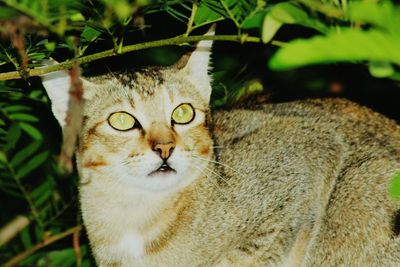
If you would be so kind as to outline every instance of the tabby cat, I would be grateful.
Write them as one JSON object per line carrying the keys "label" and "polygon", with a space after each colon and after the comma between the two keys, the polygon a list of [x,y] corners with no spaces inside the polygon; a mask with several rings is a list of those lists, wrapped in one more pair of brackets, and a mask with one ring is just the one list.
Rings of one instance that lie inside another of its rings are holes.
{"label": "tabby cat", "polygon": [[[390,198],[388,190],[391,179],[400,168],[400,127],[388,119],[366,108],[345,100],[335,99],[298,101],[288,103],[259,105],[248,109],[238,109],[212,112],[209,108],[211,89],[208,71],[211,41],[200,41],[195,51],[171,67],[150,67],[137,72],[114,73],[83,79],[84,97],[84,119],[76,155],[80,178],[80,199],[82,214],[94,256],[99,266],[328,266],[400,266],[400,242],[395,225],[400,207],[400,203]],[[52,101],[52,109],[61,126],[65,126],[70,78],[67,72],[54,72],[43,76],[43,83]]]}

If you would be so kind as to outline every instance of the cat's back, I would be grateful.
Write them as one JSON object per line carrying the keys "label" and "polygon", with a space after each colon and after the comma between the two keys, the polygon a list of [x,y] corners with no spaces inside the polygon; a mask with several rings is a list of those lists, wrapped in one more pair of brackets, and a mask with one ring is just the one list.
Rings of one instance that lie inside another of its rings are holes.
{"label": "cat's back", "polygon": [[[360,194],[378,194],[387,202],[389,184],[396,171],[400,171],[400,126],[393,121],[376,112],[347,100],[339,99],[314,99],[286,103],[261,105],[252,109],[240,109],[225,111],[219,111],[214,114],[214,135],[217,159],[222,175],[228,178],[232,194],[242,196],[238,198],[255,209],[265,206],[266,199],[278,208],[286,201],[305,202],[303,207],[310,207],[309,202],[314,202],[317,195],[321,196],[319,202],[322,206],[328,203],[333,188],[347,192],[355,192],[354,188],[363,188]],[[294,205],[285,205],[289,209],[281,211],[286,215]],[[260,203],[254,202],[254,195],[260,195]],[[342,176],[349,180],[342,188],[337,184],[346,181]],[[265,214],[271,214],[272,210],[266,212],[259,210]]]}
{"label": "cat's back", "polygon": [[[400,126],[386,117],[367,108],[345,99],[310,99],[285,103],[260,105],[249,109],[238,109],[217,111],[214,115],[214,131],[217,142],[228,146],[239,144],[245,147],[253,142],[245,139],[250,137],[257,143],[260,138],[266,145],[257,147],[260,150],[273,148],[281,142],[287,145],[289,143],[308,142],[309,146],[316,148],[322,139],[328,142],[329,138],[333,143],[340,142],[348,149],[360,150],[360,145],[368,149],[388,150],[389,146],[394,154],[398,154],[400,150]],[[247,141],[242,142],[243,138]]]}
{"label": "cat's back", "polygon": [[[221,167],[223,173],[233,178],[231,184],[237,183],[242,187],[242,180],[241,175],[252,182],[259,183],[258,187],[266,187],[269,193],[276,192],[286,193],[288,189],[286,185],[292,184],[297,188],[310,186],[305,190],[321,190],[321,187],[331,188],[331,182],[337,179],[341,175],[354,168],[362,170],[370,168],[376,163],[375,169],[384,175],[369,180],[371,186],[385,180],[381,190],[386,192],[390,178],[400,169],[400,126],[393,121],[378,113],[347,100],[341,99],[314,99],[286,103],[261,105],[252,109],[240,109],[216,112],[214,116],[214,135],[217,160],[230,167]],[[251,187],[238,190],[251,191]]]}

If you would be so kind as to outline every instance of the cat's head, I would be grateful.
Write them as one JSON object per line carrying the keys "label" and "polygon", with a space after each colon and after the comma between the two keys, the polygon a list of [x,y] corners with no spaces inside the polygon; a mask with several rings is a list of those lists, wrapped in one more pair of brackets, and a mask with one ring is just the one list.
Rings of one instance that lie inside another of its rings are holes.
{"label": "cat's head", "polygon": [[[97,183],[99,179],[106,179],[108,184],[117,183],[129,187],[153,191],[174,191],[183,188],[201,175],[212,155],[212,142],[207,125],[209,117],[209,101],[211,92],[210,79],[208,72],[211,45],[211,41],[201,41],[194,52],[184,56],[176,65],[159,68],[149,68],[136,72],[114,73],[83,79],[84,102],[83,111],[83,127],[79,139],[79,147],[77,151],[78,165],[82,178],[89,183]],[[52,110],[61,126],[65,128],[70,86],[70,75],[66,72],[54,72],[43,76],[43,84],[52,102]]]}

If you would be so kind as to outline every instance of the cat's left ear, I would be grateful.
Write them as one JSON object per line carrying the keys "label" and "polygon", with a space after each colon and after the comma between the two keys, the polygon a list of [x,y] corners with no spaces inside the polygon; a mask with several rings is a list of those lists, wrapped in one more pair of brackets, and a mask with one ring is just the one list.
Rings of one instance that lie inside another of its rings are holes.
{"label": "cat's left ear", "polygon": [[[69,104],[70,95],[71,81],[70,73],[65,70],[57,71],[45,74],[41,76],[42,83],[51,101],[51,105],[53,114],[59,123],[62,129],[66,124],[66,120]],[[94,85],[88,81],[82,78],[80,78],[82,81],[84,91],[83,96],[84,99],[90,99],[93,94],[94,89]],[[54,59],[50,59],[39,62],[42,66],[46,66],[58,64]]]}
{"label": "cat's left ear", "polygon": [[[211,50],[213,42],[212,40],[203,40],[198,43],[194,51],[188,55],[183,56],[182,58],[176,65],[181,68],[181,71],[191,79],[194,85],[197,87],[200,94],[207,102],[209,102],[211,93],[211,78],[209,74],[210,66],[210,62]],[[210,29],[204,36],[211,36],[215,35],[215,24]]]}

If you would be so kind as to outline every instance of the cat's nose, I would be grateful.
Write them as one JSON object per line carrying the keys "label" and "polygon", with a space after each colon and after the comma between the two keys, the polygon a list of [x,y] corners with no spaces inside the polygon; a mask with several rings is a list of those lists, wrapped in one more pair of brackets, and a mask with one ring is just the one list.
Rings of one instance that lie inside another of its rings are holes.
{"label": "cat's nose", "polygon": [[158,142],[153,143],[153,145],[152,149],[157,152],[158,152],[161,158],[165,161],[169,158],[173,151],[175,147],[175,142],[169,141],[171,142],[163,143],[156,143]]}

